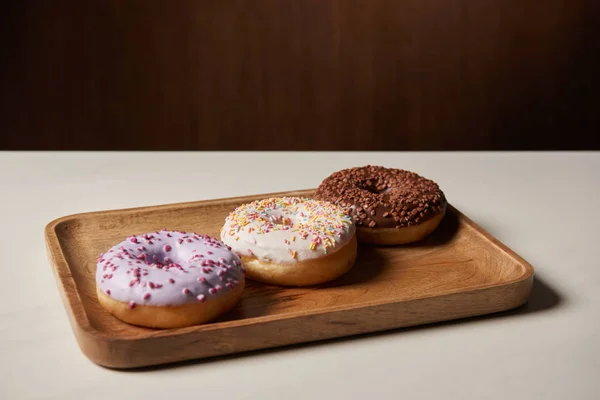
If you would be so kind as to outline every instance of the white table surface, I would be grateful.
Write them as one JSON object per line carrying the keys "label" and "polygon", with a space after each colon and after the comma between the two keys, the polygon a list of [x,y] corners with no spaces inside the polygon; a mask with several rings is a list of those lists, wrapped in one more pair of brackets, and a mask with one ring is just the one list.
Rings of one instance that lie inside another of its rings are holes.
{"label": "white table surface", "polygon": [[[0,285],[0,399],[54,398],[59,399],[163,399],[167,398],[214,399],[438,399],[599,399],[600,391],[600,153],[81,153],[0,153],[0,242],[3,246]],[[88,361],[77,346],[45,254],[43,228],[51,219],[74,213],[316,187],[323,177],[340,168],[369,164],[410,169],[438,181],[450,202],[530,262],[536,269],[536,280],[529,305],[515,312],[497,316],[312,345],[266,351],[137,372],[107,370]]]}

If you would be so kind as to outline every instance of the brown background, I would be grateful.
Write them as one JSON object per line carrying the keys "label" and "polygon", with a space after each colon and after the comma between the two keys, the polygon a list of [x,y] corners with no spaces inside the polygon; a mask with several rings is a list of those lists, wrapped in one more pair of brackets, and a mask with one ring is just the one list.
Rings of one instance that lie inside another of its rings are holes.
{"label": "brown background", "polygon": [[0,19],[1,48],[0,81],[0,149],[470,149],[599,149],[600,2],[596,0],[374,0],[352,1],[346,0],[42,1],[23,0],[4,5]]}

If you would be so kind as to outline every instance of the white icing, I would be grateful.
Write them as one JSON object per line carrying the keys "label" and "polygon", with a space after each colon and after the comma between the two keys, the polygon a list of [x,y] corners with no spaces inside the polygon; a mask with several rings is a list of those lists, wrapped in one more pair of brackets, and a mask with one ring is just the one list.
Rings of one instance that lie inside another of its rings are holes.
{"label": "white icing", "polygon": [[300,198],[279,198],[261,200],[241,206],[228,216],[221,232],[221,240],[241,256],[254,256],[261,260],[277,263],[294,263],[304,260],[319,258],[337,251],[351,240],[355,232],[355,227],[350,217],[344,214],[342,209],[330,203]]}

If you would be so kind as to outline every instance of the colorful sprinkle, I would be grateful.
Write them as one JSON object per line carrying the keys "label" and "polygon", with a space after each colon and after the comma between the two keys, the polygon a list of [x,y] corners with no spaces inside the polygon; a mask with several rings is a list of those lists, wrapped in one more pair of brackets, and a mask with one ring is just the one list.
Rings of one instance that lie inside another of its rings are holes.
{"label": "colorful sprinkle", "polygon": [[[222,238],[231,237],[236,240],[239,236],[237,232],[254,232],[258,236],[278,231],[289,231],[298,233],[282,240],[286,246],[296,241],[296,235],[305,240],[312,237],[306,247],[313,251],[319,249],[326,252],[328,248],[337,246],[338,239],[351,228],[353,224],[352,217],[346,214],[342,208],[327,202],[297,197],[281,197],[264,199],[245,204],[235,209],[227,218],[222,234]],[[252,250],[248,249],[247,254],[254,255]]]}

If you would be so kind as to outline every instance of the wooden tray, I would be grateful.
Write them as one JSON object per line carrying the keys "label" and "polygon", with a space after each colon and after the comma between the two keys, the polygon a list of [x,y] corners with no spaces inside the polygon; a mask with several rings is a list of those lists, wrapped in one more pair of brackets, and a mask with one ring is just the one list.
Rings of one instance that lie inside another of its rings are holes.
{"label": "wooden tray", "polygon": [[62,297],[78,342],[84,354],[97,364],[115,368],[129,368],[168,363],[391,329],[491,313],[514,308],[526,302],[532,286],[534,268],[451,206],[440,226],[429,238],[419,244],[400,247],[380,247],[360,246],[355,266],[347,275],[332,283],[312,288],[282,288],[249,282],[242,299],[236,308],[214,323],[173,330],[152,330],[129,325],[116,319],[102,308],[96,298],[94,277],[97,255],[127,236],[165,228],[187,230],[217,236],[227,214],[237,206],[256,199],[280,195],[311,196],[314,190],[280,193],[121,210],[96,212],[63,217],[48,224],[45,231],[48,252]]}

